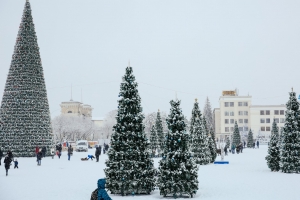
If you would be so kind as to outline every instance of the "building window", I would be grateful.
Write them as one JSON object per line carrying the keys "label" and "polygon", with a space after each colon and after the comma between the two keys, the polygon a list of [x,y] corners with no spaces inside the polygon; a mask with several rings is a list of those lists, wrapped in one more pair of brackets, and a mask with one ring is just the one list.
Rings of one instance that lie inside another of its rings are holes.
{"label": "building window", "polygon": [[243,127],[239,127],[239,131],[243,131]]}
{"label": "building window", "polygon": [[266,131],[270,131],[270,127],[266,127]]}
{"label": "building window", "polygon": [[244,115],[248,116],[246,115],[248,115],[248,111],[244,111]]}
{"label": "building window", "polygon": [[72,111],[68,111],[68,113],[72,113]]}
{"label": "building window", "polygon": [[234,116],[234,112],[232,110],[230,113],[230,116]]}
{"label": "building window", "polygon": [[244,102],[243,104],[244,106],[248,106],[248,102]]}
{"label": "building window", "polygon": [[279,115],[279,110],[274,110],[274,115]]}
{"label": "building window", "polygon": [[243,123],[243,119],[239,119],[239,123]]}
{"label": "building window", "polygon": [[224,106],[227,107],[229,107],[229,102],[224,102]]}
{"label": "building window", "polygon": [[230,128],[230,132],[233,132],[233,129],[235,128],[231,127]]}
{"label": "building window", "polygon": [[225,111],[225,116],[229,116],[229,112],[227,111]]}
{"label": "building window", "polygon": [[234,124],[234,119],[230,119],[230,123],[233,124]]}
{"label": "building window", "polygon": [[225,119],[225,124],[229,124],[229,119]]}
{"label": "building window", "polygon": [[239,113],[238,111],[239,115],[243,115],[243,111],[239,111]]}
{"label": "building window", "polygon": [[238,106],[242,106],[243,104],[243,102],[238,102]]}
{"label": "building window", "polygon": [[261,131],[265,131],[265,127],[261,127]]}
{"label": "building window", "polygon": [[260,121],[260,123],[265,123],[265,119],[263,118],[261,118]]}
{"label": "building window", "polygon": [[244,127],[244,131],[248,131],[248,127]]}
{"label": "building window", "polygon": [[244,119],[244,123],[248,124],[246,123],[248,123],[248,119]]}
{"label": "building window", "polygon": [[284,110],[280,110],[280,115],[284,115]]}
{"label": "building window", "polygon": [[275,122],[278,123],[279,123],[279,118],[275,118]]}
{"label": "building window", "polygon": [[280,123],[284,123],[285,122],[285,118],[280,118]]}
{"label": "building window", "polygon": [[230,102],[230,107],[234,107],[234,102]]}
{"label": "building window", "polygon": [[270,123],[270,118],[266,118],[266,123]]}
{"label": "building window", "polygon": [[260,115],[264,115],[264,110],[260,110]]}
{"label": "building window", "polygon": [[270,115],[270,110],[266,110],[266,115]]}
{"label": "building window", "polygon": [[229,127],[225,127],[225,132],[229,132]]}

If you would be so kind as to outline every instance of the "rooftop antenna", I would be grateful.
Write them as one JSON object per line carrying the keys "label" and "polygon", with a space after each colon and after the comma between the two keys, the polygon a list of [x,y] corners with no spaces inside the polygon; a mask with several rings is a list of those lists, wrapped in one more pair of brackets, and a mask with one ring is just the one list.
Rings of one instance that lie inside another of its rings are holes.
{"label": "rooftop antenna", "polygon": [[72,83],[71,85],[71,97],[70,101],[73,101],[72,96]]}

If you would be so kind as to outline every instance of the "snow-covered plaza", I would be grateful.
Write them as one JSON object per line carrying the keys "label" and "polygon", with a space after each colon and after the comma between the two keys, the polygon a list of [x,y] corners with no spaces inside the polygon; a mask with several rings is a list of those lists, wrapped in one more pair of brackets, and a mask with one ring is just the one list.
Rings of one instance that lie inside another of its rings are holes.
{"label": "snow-covered plaza", "polygon": [[[27,200],[35,200],[39,199],[50,200],[61,200],[65,199],[76,200],[81,200],[90,199],[91,192],[97,188],[97,180],[104,177],[105,160],[107,159],[106,154],[100,156],[99,164],[95,160],[83,161],[79,160],[89,154],[94,154],[95,149],[90,149],[89,153],[81,152],[75,152],[70,161],[68,161],[66,152],[63,152],[61,159],[48,157],[43,159],[41,167],[36,165],[36,158],[18,158],[19,164],[19,169],[14,169],[12,164],[9,174],[6,178],[3,164],[1,165],[0,182],[0,200],[14,200],[18,199]],[[216,165],[212,164],[200,166],[198,178],[199,182],[199,189],[194,199],[233,200],[247,199],[266,200],[297,199],[299,186],[300,174],[291,174],[279,172],[270,172],[265,160],[267,153],[267,145],[261,145],[259,149],[244,149],[243,154],[230,154],[224,158],[231,163],[228,165]],[[109,195],[113,199],[166,199],[159,195],[159,190],[154,190],[151,195],[127,196]],[[158,167],[159,158],[155,158],[155,167]],[[216,159],[220,161],[220,156]]]}

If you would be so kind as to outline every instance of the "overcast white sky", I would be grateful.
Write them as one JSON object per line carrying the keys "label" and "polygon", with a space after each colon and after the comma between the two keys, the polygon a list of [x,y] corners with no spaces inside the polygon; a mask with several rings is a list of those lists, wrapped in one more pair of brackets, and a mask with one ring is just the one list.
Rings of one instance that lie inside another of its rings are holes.
{"label": "overcast white sky", "polygon": [[[238,87],[240,95],[252,95],[254,105],[262,105],[285,104],[288,99],[288,93],[293,85],[295,91],[299,93],[300,51],[300,1],[282,0],[250,0],[246,1],[226,0],[188,0],[129,0],[84,0],[52,0],[48,1],[30,0],[43,66],[52,118],[60,114],[60,102],[70,100],[70,85],[73,84],[73,100],[81,101],[81,88],[83,95],[83,102],[93,106],[93,117],[102,117],[111,110],[116,109],[120,83],[129,59],[137,80],[143,108],[145,113],[154,112],[158,109],[169,112],[170,106],[169,101],[175,97],[175,90],[182,101],[182,110],[189,119],[195,98],[199,99],[200,107],[203,108],[206,95],[210,99],[213,108],[219,107],[219,100],[222,90],[233,90]],[[0,0],[0,92],[4,88],[23,11],[25,0]]]}

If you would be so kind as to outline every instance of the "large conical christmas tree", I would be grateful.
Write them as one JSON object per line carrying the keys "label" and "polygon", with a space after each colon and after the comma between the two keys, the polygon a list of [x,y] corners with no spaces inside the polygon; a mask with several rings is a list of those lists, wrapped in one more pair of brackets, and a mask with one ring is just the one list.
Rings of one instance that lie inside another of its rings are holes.
{"label": "large conical christmas tree", "polygon": [[234,131],[233,134],[232,143],[235,147],[235,148],[241,143],[241,139],[238,126],[237,122],[235,121]]}
{"label": "large conical christmas tree", "polygon": [[155,171],[153,161],[150,157],[151,153],[149,147],[149,142],[144,131],[144,127],[143,122],[144,116],[142,113],[141,100],[137,89],[138,85],[133,74],[132,67],[128,66],[120,87],[120,91],[119,95],[121,98],[118,102],[118,112],[116,117],[117,121],[113,128],[113,133],[111,139],[111,147],[108,153],[108,159],[106,163],[107,168],[105,169],[106,181],[106,188],[111,191],[112,194],[119,194],[123,195],[132,194],[140,194],[142,193],[149,194],[154,188],[155,181],[154,176]]}
{"label": "large conical christmas tree", "polygon": [[299,130],[300,124],[300,120],[299,103],[296,98],[296,93],[294,92],[290,92],[290,96],[289,100],[286,105],[287,109],[285,115],[285,124],[283,129],[282,142],[282,147],[280,161],[280,167],[283,172],[286,173],[300,172],[300,134]]}
{"label": "large conical christmas tree", "polygon": [[50,155],[50,149],[53,144],[53,139],[49,108],[45,83],[41,59],[34,25],[31,10],[30,3],[26,1],[18,34],[7,79],[1,104],[0,115],[0,147],[3,147],[5,151],[10,149],[16,157],[28,157],[35,156],[35,147],[37,146],[41,147],[45,146],[47,150],[46,155]]}
{"label": "large conical christmas tree", "polygon": [[170,101],[171,106],[170,113],[167,119],[167,125],[169,130],[166,136],[162,160],[159,163],[159,167],[158,186],[160,190],[160,194],[164,196],[171,195],[176,198],[181,195],[190,195],[191,197],[195,194],[198,189],[198,169],[196,164],[189,149],[189,136],[186,130],[186,125],[184,121],[184,117],[180,108],[180,101],[176,100],[177,101]]}
{"label": "large conical christmas tree", "polygon": [[190,143],[190,148],[191,150],[194,154],[194,158],[197,164],[204,165],[210,163],[211,159],[211,156],[209,148],[208,140],[208,136],[205,129],[206,128],[203,123],[201,111],[200,112],[198,104],[197,100],[196,100],[193,107],[191,120],[190,129],[190,138],[189,140],[191,144]]}
{"label": "large conical christmas tree", "polygon": [[155,125],[157,137],[158,146],[160,154],[161,154],[163,149],[165,137],[164,135],[162,121],[160,113],[160,112],[158,109]]}
{"label": "large conical christmas tree", "polygon": [[268,154],[266,157],[268,167],[272,170],[270,171],[279,171],[280,169],[279,163],[280,161],[280,156],[279,139],[279,134],[278,127],[276,123],[275,119],[274,119],[272,127],[271,135],[271,139],[269,143],[268,150]]}
{"label": "large conical christmas tree", "polygon": [[247,142],[247,147],[249,148],[253,148],[253,142],[254,144],[253,138],[253,134],[250,128],[248,135]]}
{"label": "large conical christmas tree", "polygon": [[150,149],[153,157],[155,154],[156,150],[158,147],[158,142],[156,130],[154,125],[153,125],[150,132]]}

